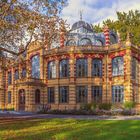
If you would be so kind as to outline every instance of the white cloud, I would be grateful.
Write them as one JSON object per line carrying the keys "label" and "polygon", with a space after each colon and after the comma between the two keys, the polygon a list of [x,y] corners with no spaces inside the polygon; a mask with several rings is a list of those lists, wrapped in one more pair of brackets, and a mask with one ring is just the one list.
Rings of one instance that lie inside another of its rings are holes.
{"label": "white cloud", "polygon": [[[135,10],[140,10],[140,0],[105,0],[69,0],[69,5],[63,9],[62,13],[62,17],[67,20],[67,22],[71,25],[75,22],[79,20],[80,20],[79,11],[82,10],[83,12],[83,20],[87,21],[87,22],[95,24],[100,23],[104,20],[108,18],[115,20],[116,18],[116,11],[123,11],[127,12],[132,9]],[[104,3],[101,3],[102,2]]]}

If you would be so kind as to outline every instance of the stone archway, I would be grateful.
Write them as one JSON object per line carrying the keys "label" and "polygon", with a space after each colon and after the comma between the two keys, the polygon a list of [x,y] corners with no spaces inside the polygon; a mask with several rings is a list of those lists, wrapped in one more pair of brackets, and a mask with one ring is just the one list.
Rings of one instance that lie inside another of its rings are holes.
{"label": "stone archway", "polygon": [[18,100],[19,102],[19,111],[25,111],[25,90],[24,89],[20,89],[19,92]]}

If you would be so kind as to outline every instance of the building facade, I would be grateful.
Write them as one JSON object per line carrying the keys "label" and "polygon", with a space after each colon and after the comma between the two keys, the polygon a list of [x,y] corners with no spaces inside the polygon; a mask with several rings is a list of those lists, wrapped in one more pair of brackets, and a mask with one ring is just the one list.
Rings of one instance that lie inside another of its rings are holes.
{"label": "building facade", "polygon": [[44,47],[40,42],[33,42],[26,51],[15,59],[4,57],[1,51],[0,58],[0,109],[9,108],[13,108],[18,111],[28,111],[35,112],[40,110],[44,107],[48,107],[51,109],[58,109],[62,110],[79,109],[80,105],[93,102],[98,103],[104,102],[116,104],[122,104],[127,101],[131,101],[136,102],[137,106],[135,107],[139,108],[140,98],[140,48],[131,44],[129,37],[125,42],[121,42],[119,36],[112,32],[106,26],[103,33],[95,33],[91,26],[87,23],[83,21],[80,21],[73,24],[72,28],[65,38],[59,40],[52,43],[51,47]]}

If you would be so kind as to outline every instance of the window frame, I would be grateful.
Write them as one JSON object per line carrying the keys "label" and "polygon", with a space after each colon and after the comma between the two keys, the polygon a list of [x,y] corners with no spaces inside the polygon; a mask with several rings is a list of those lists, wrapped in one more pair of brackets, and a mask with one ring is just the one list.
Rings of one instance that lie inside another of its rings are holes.
{"label": "window frame", "polygon": [[[76,76],[77,78],[81,78],[88,77],[88,59],[86,58],[80,58],[76,60]],[[81,62],[80,63],[80,61],[81,61]],[[82,61],[83,61],[83,62],[82,63]],[[84,61],[85,61],[85,62],[84,63]],[[80,69],[80,67],[81,67],[81,68]]]}
{"label": "window frame", "polygon": [[[59,61],[59,77],[62,78],[69,78],[70,73],[69,70],[69,59],[63,59]],[[66,63],[67,67],[66,68],[64,67]],[[65,73],[63,73],[63,70],[65,70]],[[66,62],[65,64],[63,63]]]}
{"label": "window frame", "polygon": [[137,67],[136,69],[137,65],[137,59],[134,57],[132,57],[131,64],[131,75],[133,76],[131,76],[133,80],[135,80],[137,75]]}
{"label": "window frame", "polygon": [[14,79],[17,80],[19,79],[19,71],[20,70],[16,69],[14,75]]}
{"label": "window frame", "polygon": [[27,73],[26,68],[22,68],[22,73],[21,74],[22,76],[20,77],[25,78]]}
{"label": "window frame", "polygon": [[[96,59],[92,59],[92,77],[102,77],[102,71],[103,73],[102,68],[103,68],[102,64],[102,60],[98,58],[94,58]],[[97,73],[97,68],[95,70],[95,66],[96,64],[96,68],[98,64],[98,71]]]}
{"label": "window frame", "polygon": [[12,83],[12,72],[10,70],[8,73],[8,85],[11,85]]}
{"label": "window frame", "polygon": [[[122,56],[116,56],[118,57],[114,57],[112,60],[112,76],[123,76],[124,75],[124,57]],[[119,66],[117,67],[118,66],[114,67],[115,66],[115,62],[113,62],[117,59],[120,59],[119,58],[123,59],[120,61],[122,61],[121,64],[117,65]],[[121,68],[122,66],[121,71],[119,67],[123,62],[123,66],[122,64]],[[118,70],[117,71],[117,69],[118,69]]]}
{"label": "window frame", "polygon": [[[37,54],[31,57],[31,74],[32,78],[36,79],[40,79],[40,73],[41,75],[40,68],[40,56],[41,55]],[[36,56],[37,58],[38,56],[38,63],[36,62],[37,63],[35,66],[35,58],[37,60]],[[36,67],[38,68],[33,68]],[[37,64],[38,64],[38,65],[37,66]],[[35,70],[36,70],[36,71],[35,72]]]}
{"label": "window frame", "polygon": [[35,104],[40,104],[41,102],[41,93],[39,89],[36,89],[35,92]]}
{"label": "window frame", "polygon": [[112,103],[115,103],[113,104],[118,103],[124,103],[124,86],[122,85],[113,85],[112,88]]}
{"label": "window frame", "polygon": [[[55,87],[48,87],[48,103],[53,104],[55,103]],[[53,101],[52,99],[52,95],[50,94],[53,94]],[[53,89],[53,92],[50,90]]]}
{"label": "window frame", "polygon": [[12,96],[11,91],[8,91],[8,102],[7,100],[8,104],[10,104],[12,103]]}
{"label": "window frame", "polygon": [[[87,103],[88,101],[88,86],[84,85],[82,86],[78,85],[80,86],[76,86],[76,103]],[[85,93],[84,94],[82,92],[84,91],[82,91],[84,88],[85,92],[84,90]],[[84,96],[82,98],[82,93]],[[78,92],[78,90],[79,90],[79,91]]]}
{"label": "window frame", "polygon": [[[65,104],[69,103],[69,87],[67,86],[59,86],[59,103],[61,104]],[[66,93],[62,93],[62,92],[63,91],[68,91]],[[61,88],[65,88],[66,89],[61,89]],[[65,98],[65,99],[64,100],[64,98]],[[61,91],[61,90],[62,90],[62,91]]]}
{"label": "window frame", "polygon": [[101,103],[102,101],[102,86],[100,85],[98,86],[92,86],[92,101],[96,103]]}
{"label": "window frame", "polygon": [[[49,61],[48,64],[48,79],[55,79],[56,77],[56,61],[52,60],[54,61]],[[52,65],[52,66],[51,67],[51,65]]]}

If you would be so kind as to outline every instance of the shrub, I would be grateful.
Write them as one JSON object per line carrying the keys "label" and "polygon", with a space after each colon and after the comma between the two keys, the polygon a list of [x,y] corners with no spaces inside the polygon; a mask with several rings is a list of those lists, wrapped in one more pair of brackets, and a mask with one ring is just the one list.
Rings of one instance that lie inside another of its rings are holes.
{"label": "shrub", "polygon": [[97,109],[97,104],[95,103],[91,103],[90,111],[91,109],[91,111],[95,111],[96,107]]}
{"label": "shrub", "polygon": [[99,109],[102,110],[110,110],[112,105],[111,103],[102,103],[100,104],[99,105]]}
{"label": "shrub", "polygon": [[80,110],[93,111],[96,109],[97,105],[96,103],[89,103],[85,104],[81,104],[80,109]]}
{"label": "shrub", "polygon": [[80,110],[90,110],[91,106],[91,104],[85,103],[80,105]]}
{"label": "shrub", "polygon": [[131,110],[131,109],[135,107],[135,102],[129,101],[131,102],[125,102],[124,104],[124,108],[127,109]]}

